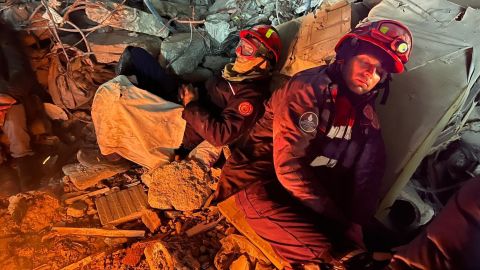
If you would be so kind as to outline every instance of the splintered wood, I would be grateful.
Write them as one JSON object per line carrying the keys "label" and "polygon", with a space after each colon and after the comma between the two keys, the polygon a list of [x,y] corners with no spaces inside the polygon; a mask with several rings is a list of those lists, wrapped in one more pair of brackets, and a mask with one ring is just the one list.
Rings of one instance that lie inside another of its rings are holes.
{"label": "splintered wood", "polygon": [[137,185],[127,189],[111,193],[96,199],[95,203],[100,219],[102,225],[114,225],[133,220],[142,217],[147,206],[147,196],[141,185]]}

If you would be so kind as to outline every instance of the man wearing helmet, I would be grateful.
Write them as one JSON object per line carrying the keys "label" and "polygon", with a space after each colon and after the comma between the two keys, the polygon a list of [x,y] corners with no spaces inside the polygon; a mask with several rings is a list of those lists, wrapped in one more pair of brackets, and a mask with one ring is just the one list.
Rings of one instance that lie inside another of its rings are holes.
{"label": "man wearing helmet", "polygon": [[375,98],[390,73],[401,73],[408,59],[412,45],[412,36],[407,27],[396,21],[384,20],[361,25],[343,37],[336,47],[337,56],[335,62],[327,66],[322,66],[303,71],[293,76],[285,86],[275,92],[266,104],[265,114],[253,128],[244,145],[236,149],[224,167],[216,195],[216,201],[226,198],[242,188],[234,197],[238,208],[243,211],[248,222],[258,235],[270,243],[274,250],[294,268],[301,267],[307,264],[327,264],[344,267],[339,257],[354,246],[363,248],[362,226],[371,219],[376,209],[385,163],[385,152],[378,119],[375,110]]}
{"label": "man wearing helmet", "polygon": [[270,73],[279,58],[281,44],[279,35],[274,27],[267,25],[258,25],[246,30],[240,31],[240,40],[236,50],[236,62],[225,65],[222,76],[214,77],[198,88],[188,84],[180,84],[177,79],[167,73],[151,55],[141,48],[133,47],[127,47],[120,58],[116,71],[118,75],[136,75],[139,87],[159,96],[168,101],[179,102],[184,105],[183,117],[187,124],[183,138],[182,147],[176,152],[180,156],[184,156],[201,142],[205,140],[214,146],[234,145],[248,131],[263,112],[263,103],[269,96],[269,85]]}

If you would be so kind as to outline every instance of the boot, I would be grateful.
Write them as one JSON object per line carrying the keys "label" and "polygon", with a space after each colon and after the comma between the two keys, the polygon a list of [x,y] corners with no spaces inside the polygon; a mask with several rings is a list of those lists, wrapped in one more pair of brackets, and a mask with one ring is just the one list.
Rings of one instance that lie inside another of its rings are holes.
{"label": "boot", "polygon": [[36,162],[35,156],[24,156],[26,157],[15,158],[14,160],[16,167],[17,172],[20,182],[20,188],[22,192],[33,190],[40,186],[40,179],[41,175],[39,166]]}
{"label": "boot", "polygon": [[121,56],[120,57],[116,67],[115,68],[115,72],[118,77],[118,75],[122,75],[129,76],[134,75],[134,67],[131,61],[131,55],[130,50],[131,46],[127,46],[124,50]]}

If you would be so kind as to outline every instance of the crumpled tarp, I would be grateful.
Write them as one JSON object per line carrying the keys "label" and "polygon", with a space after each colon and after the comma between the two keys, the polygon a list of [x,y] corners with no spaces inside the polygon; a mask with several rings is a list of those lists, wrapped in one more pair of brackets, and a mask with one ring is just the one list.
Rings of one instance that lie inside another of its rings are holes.
{"label": "crumpled tarp", "polygon": [[186,123],[182,116],[183,106],[165,100],[135,86],[124,76],[119,76],[100,86],[95,95],[92,107],[92,117],[99,147],[103,155],[116,153],[127,159],[150,169],[169,163],[173,155],[173,150],[179,147],[182,141]]}
{"label": "crumpled tarp", "polygon": [[380,207],[381,217],[396,198],[422,160],[434,144],[441,131],[446,127],[452,117],[464,106],[472,86],[479,77],[480,70],[477,66],[480,61],[480,28],[480,10],[465,8],[444,0],[421,1],[407,0],[384,0],[371,10],[367,19],[373,21],[381,19],[393,19],[401,21],[409,27],[413,34],[413,47],[411,59],[406,66],[406,73],[394,75],[389,98],[385,106],[377,106],[382,125],[382,131],[387,147],[387,170],[382,191],[387,194]]}

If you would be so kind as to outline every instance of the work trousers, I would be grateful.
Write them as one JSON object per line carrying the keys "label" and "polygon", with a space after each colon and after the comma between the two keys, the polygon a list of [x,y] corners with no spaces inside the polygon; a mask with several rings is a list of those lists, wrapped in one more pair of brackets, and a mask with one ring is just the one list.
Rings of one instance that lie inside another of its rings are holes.
{"label": "work trousers", "polygon": [[[264,239],[272,246],[274,250],[294,267],[308,263],[317,263],[330,261],[335,252],[343,252],[343,248],[347,249],[344,239],[340,236],[344,234],[336,228],[335,224],[323,218],[311,210],[294,200],[282,186],[276,181],[272,181],[267,183],[257,182],[236,194],[235,198],[237,206],[244,214],[249,225],[253,228],[256,233]],[[336,246],[334,251],[331,242],[339,243],[338,247]]]}
{"label": "work trousers", "polygon": [[131,57],[130,59],[133,66],[134,75],[136,76],[139,88],[146,90],[164,99],[175,103],[179,103],[178,96],[178,90],[179,84],[178,80],[164,70],[155,58],[145,50],[142,48],[130,46],[126,48],[130,53]]}
{"label": "work trousers", "polygon": [[10,155],[14,158],[17,158],[26,156],[33,155],[33,152],[30,145],[30,136],[28,132],[26,115],[25,108],[23,104],[17,104],[9,108],[5,118],[4,124],[1,128],[3,132],[6,136],[8,140],[9,144]]}

